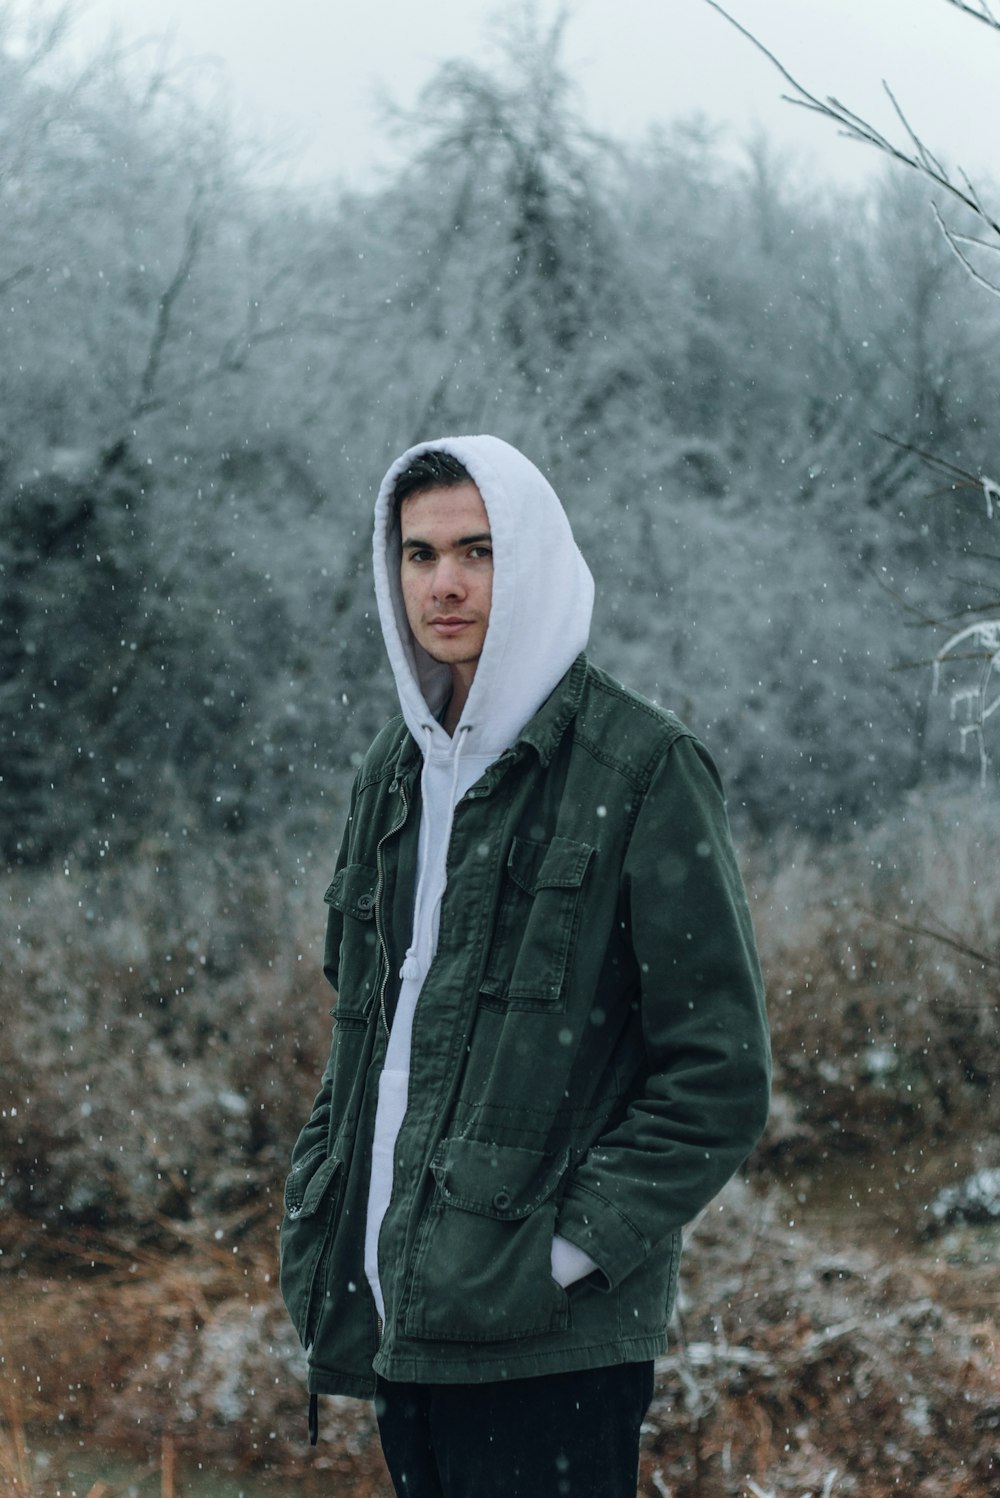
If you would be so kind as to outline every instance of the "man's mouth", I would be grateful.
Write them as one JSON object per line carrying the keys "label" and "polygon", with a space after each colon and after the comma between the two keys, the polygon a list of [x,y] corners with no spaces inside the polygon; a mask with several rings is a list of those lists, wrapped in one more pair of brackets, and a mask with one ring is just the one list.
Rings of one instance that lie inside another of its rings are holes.
{"label": "man's mouth", "polygon": [[458,633],[471,624],[473,620],[452,616],[434,617],[430,622],[430,628],[439,635],[449,635]]}

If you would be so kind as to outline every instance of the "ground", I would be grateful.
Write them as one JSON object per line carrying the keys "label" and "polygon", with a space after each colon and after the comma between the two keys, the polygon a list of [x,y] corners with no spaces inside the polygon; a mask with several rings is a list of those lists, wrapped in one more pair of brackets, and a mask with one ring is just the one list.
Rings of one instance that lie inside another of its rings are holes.
{"label": "ground", "polygon": [[[739,1494],[906,1495],[922,1498],[992,1498],[1000,1488],[1000,1380],[997,1365],[999,1293],[989,1232],[927,1241],[894,1226],[881,1239],[867,1217],[831,1230],[831,1209],[795,1220],[795,1180],[779,1161],[731,1184],[689,1232],[679,1306],[668,1353],[658,1361],[656,1393],[644,1431],[640,1493],[653,1498],[721,1498]],[[302,1359],[275,1292],[273,1231],[263,1221],[234,1243],[237,1225],[188,1224],[174,1245],[148,1246],[78,1233],[57,1241],[7,1220],[3,1239],[3,1425],[0,1437],[0,1482],[10,1494],[106,1494],[160,1490],[181,1493],[221,1495],[227,1472],[246,1496],[277,1492],[294,1475],[298,1494],[337,1492],[339,1498],[389,1498],[391,1494],[366,1405],[324,1399],[321,1442],[315,1452],[306,1445]]]}

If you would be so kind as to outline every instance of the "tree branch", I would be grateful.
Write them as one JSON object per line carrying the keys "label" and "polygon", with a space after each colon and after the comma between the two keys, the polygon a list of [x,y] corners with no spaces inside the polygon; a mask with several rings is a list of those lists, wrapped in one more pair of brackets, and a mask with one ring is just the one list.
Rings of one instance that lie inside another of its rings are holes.
{"label": "tree branch", "polygon": [[[967,236],[958,235],[946,225],[936,204],[932,202],[931,209],[936,222],[947,244],[974,282],[991,295],[1000,298],[1000,285],[982,274],[972,262],[968,256],[960,247],[961,243],[977,243],[982,245],[983,241],[971,239]],[[994,246],[984,246],[1000,254],[1000,245]]]}
{"label": "tree branch", "polygon": [[[27,38],[30,48],[26,56],[20,59],[19,64],[23,76],[27,76],[42,65],[56,52],[71,30],[82,7],[77,0],[67,0],[48,15],[43,8],[32,19],[34,24]],[[4,16],[2,21],[7,22],[8,18]]]}
{"label": "tree branch", "polygon": [[981,0],[978,9],[964,0],[947,0],[947,2],[960,11],[981,21],[993,29],[1000,31],[1000,20],[994,16],[986,0]]}
{"label": "tree branch", "polygon": [[[794,96],[784,96],[790,102],[834,121],[848,137],[874,146],[885,154],[920,173],[976,215],[1000,241],[1000,223],[986,211],[974,187],[963,174],[964,187],[960,186],[929,150],[910,125],[888,86],[884,84],[888,96],[913,146],[913,154],[898,146],[869,122],[832,97],[821,99],[805,88],[758,38],[725,10],[718,0],[704,0],[767,58],[794,90]],[[1000,24],[988,12],[982,15],[956,0],[948,0],[1000,30]]]}
{"label": "tree branch", "polygon": [[139,396],[130,413],[131,419],[136,419],[154,408],[158,403],[155,398],[155,388],[165,348],[169,338],[172,313],[177,299],[189,277],[199,250],[204,228],[201,212],[202,190],[200,186],[196,189],[188,214],[183,248],[175,273],[160,298],[145,367],[140,382]]}
{"label": "tree branch", "polygon": [[34,267],[29,265],[25,265],[20,267],[5,278],[0,280],[0,295],[4,295],[14,286],[34,273]]}
{"label": "tree branch", "polygon": [[309,333],[324,338],[343,331],[344,324],[332,314],[326,316],[318,314],[247,332],[245,328],[230,338],[223,346],[215,363],[200,373],[196,379],[188,379],[159,393],[153,391],[147,401],[133,410],[133,419],[160,409],[196,389],[200,389],[229,375],[241,373],[247,366],[251,352],[259,346],[278,339],[291,337],[299,333]]}
{"label": "tree branch", "polygon": [[895,930],[930,939],[941,943],[965,956],[986,966],[1000,969],[1000,958],[969,945],[960,934],[939,921],[940,930],[936,930],[930,926],[882,916],[878,912],[863,906],[857,906],[859,913],[868,920]]}

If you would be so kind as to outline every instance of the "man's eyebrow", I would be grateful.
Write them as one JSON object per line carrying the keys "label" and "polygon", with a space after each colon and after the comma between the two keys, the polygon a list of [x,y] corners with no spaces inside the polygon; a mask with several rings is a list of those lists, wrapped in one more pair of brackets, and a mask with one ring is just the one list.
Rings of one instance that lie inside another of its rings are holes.
{"label": "man's eyebrow", "polygon": [[[492,534],[488,531],[457,538],[449,544],[455,547],[460,547],[472,545],[484,542],[492,542]],[[402,542],[402,548],[425,549],[432,550],[436,549],[433,543],[416,537],[406,537]]]}

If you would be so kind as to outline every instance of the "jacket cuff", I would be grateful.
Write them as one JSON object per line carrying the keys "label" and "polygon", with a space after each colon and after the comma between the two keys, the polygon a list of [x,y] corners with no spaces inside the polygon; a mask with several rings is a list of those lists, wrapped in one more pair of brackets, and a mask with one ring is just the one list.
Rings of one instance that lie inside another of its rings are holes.
{"label": "jacket cuff", "polygon": [[596,1271],[600,1276],[601,1288],[614,1289],[648,1256],[650,1246],[637,1228],[610,1203],[584,1186],[578,1185],[570,1188],[561,1204],[557,1224],[557,1234],[593,1260]]}

